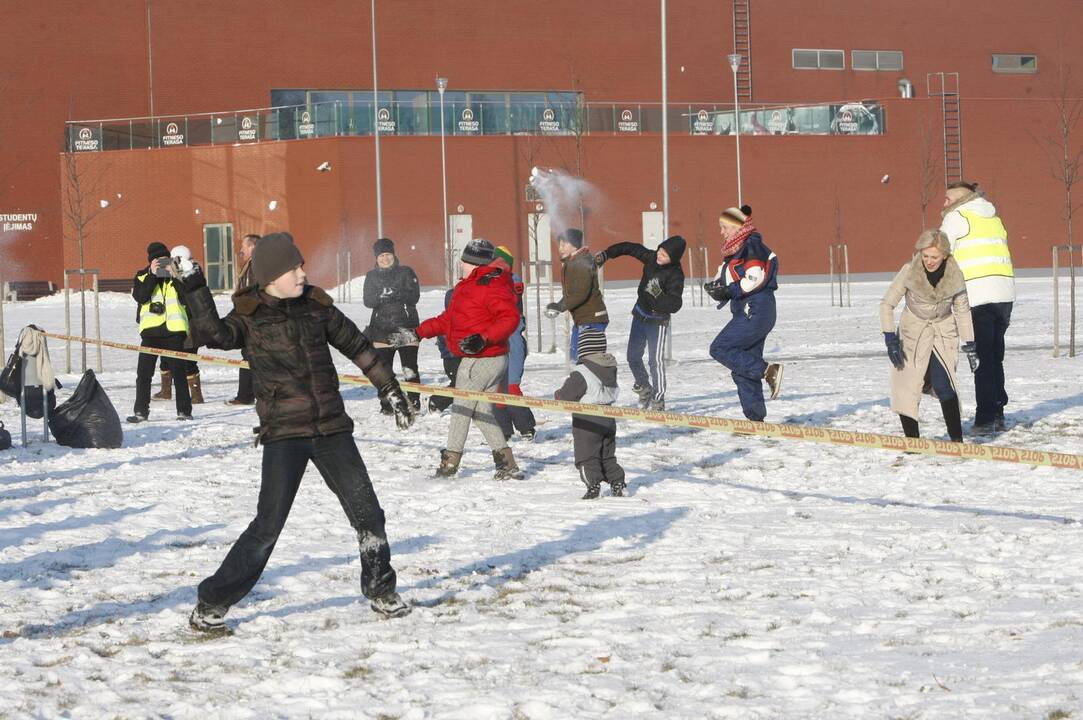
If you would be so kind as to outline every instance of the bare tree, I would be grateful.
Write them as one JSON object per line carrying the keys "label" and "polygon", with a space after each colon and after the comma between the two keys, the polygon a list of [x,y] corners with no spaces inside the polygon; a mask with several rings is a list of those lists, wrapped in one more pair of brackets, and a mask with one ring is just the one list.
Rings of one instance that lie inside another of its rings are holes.
{"label": "bare tree", "polygon": [[924,230],[927,226],[927,210],[937,192],[939,182],[940,156],[938,152],[939,144],[935,141],[933,124],[931,118],[921,118],[919,129],[919,150],[918,159],[919,202],[921,213],[921,223],[920,230]]}
{"label": "bare tree", "polygon": [[[79,261],[81,317],[81,337],[86,337],[85,252],[90,226],[102,211],[109,207],[110,200],[95,199],[99,194],[104,168],[96,154],[88,153],[79,158],[79,153],[70,151],[63,154],[64,185],[62,203],[65,226],[68,235],[65,239],[76,243]],[[82,345],[82,366],[84,373],[87,367],[86,346],[85,341]]]}
{"label": "bare tree", "polygon": [[1079,125],[1083,112],[1083,99],[1080,95],[1080,89],[1073,77],[1073,67],[1058,59],[1055,78],[1051,94],[1054,121],[1052,132],[1041,138],[1036,138],[1050,159],[1052,176],[1062,186],[1064,193],[1062,216],[1066,224],[1069,264],[1070,286],[1069,357],[1075,357],[1076,318],[1074,246],[1073,241],[1073,221],[1075,213],[1083,207],[1074,197],[1074,187],[1080,180],[1083,167],[1083,130]]}

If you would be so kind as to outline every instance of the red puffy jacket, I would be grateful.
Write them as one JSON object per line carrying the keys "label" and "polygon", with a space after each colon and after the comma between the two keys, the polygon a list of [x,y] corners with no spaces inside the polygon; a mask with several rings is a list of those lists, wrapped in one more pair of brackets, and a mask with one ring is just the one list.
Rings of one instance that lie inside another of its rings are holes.
{"label": "red puffy jacket", "polygon": [[479,333],[486,339],[486,346],[481,352],[469,357],[487,357],[505,355],[508,351],[507,339],[518,327],[520,316],[510,273],[492,265],[477,267],[455,286],[447,309],[441,315],[425,320],[415,329],[420,338],[446,336],[449,350],[457,357],[465,357],[459,346],[459,342],[472,334]]}

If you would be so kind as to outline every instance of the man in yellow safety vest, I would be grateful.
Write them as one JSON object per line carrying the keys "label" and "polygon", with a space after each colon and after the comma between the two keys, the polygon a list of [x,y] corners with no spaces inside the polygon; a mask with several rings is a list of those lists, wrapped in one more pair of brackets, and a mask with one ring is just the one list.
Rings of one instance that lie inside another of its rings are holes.
{"label": "man in yellow safety vest", "polygon": [[973,431],[977,434],[988,434],[1005,429],[1004,408],[1008,400],[1005,390],[1003,362],[1005,350],[1004,337],[1009,324],[1015,296],[1013,267],[1007,241],[1007,232],[992,203],[986,199],[976,183],[958,182],[947,185],[941,229],[949,238],[953,254],[963,273],[972,314],[978,363],[975,373],[976,405]]}
{"label": "man in yellow safety vest", "polygon": [[[189,328],[188,314],[179,283],[173,277],[169,250],[161,242],[151,242],[147,248],[148,266],[135,274],[132,295],[138,304],[137,319],[143,346],[160,349],[183,351]],[[126,419],[131,423],[142,422],[148,418],[152,383],[157,355],[141,352],[138,357],[135,405],[133,414]],[[186,362],[163,356],[161,362],[163,369],[171,373],[178,420],[191,420],[192,402],[186,375]]]}

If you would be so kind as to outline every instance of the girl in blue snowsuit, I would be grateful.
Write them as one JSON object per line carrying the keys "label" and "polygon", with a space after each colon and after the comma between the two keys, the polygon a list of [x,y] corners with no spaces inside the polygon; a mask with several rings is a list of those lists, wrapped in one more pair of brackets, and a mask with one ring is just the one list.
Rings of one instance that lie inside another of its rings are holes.
{"label": "girl in blue snowsuit", "polygon": [[737,388],[744,415],[750,420],[763,421],[766,411],[762,383],[766,381],[771,389],[771,400],[777,397],[781,387],[782,365],[763,361],[764,342],[776,323],[777,257],[765,244],[746,213],[736,208],[729,208],[721,214],[719,222],[723,245],[723,263],[715,279],[704,286],[709,295],[718,302],[719,310],[728,302],[733,316],[710,345],[710,356],[729,369]]}

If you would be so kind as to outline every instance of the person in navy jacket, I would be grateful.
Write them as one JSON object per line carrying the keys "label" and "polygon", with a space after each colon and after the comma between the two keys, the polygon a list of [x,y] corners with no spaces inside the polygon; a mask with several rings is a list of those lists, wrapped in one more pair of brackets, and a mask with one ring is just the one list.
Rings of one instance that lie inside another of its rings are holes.
{"label": "person in navy jacket", "polygon": [[751,222],[751,208],[744,206],[723,211],[719,219],[723,260],[715,279],[705,284],[703,289],[722,307],[728,303],[732,317],[710,345],[710,356],[729,369],[737,388],[744,415],[750,420],[762,421],[766,416],[762,382],[768,382],[772,399],[778,398],[781,387],[783,367],[780,363],[767,363],[763,358],[764,342],[776,323],[776,309],[774,293],[777,288],[778,259],[764,243],[761,235]]}

